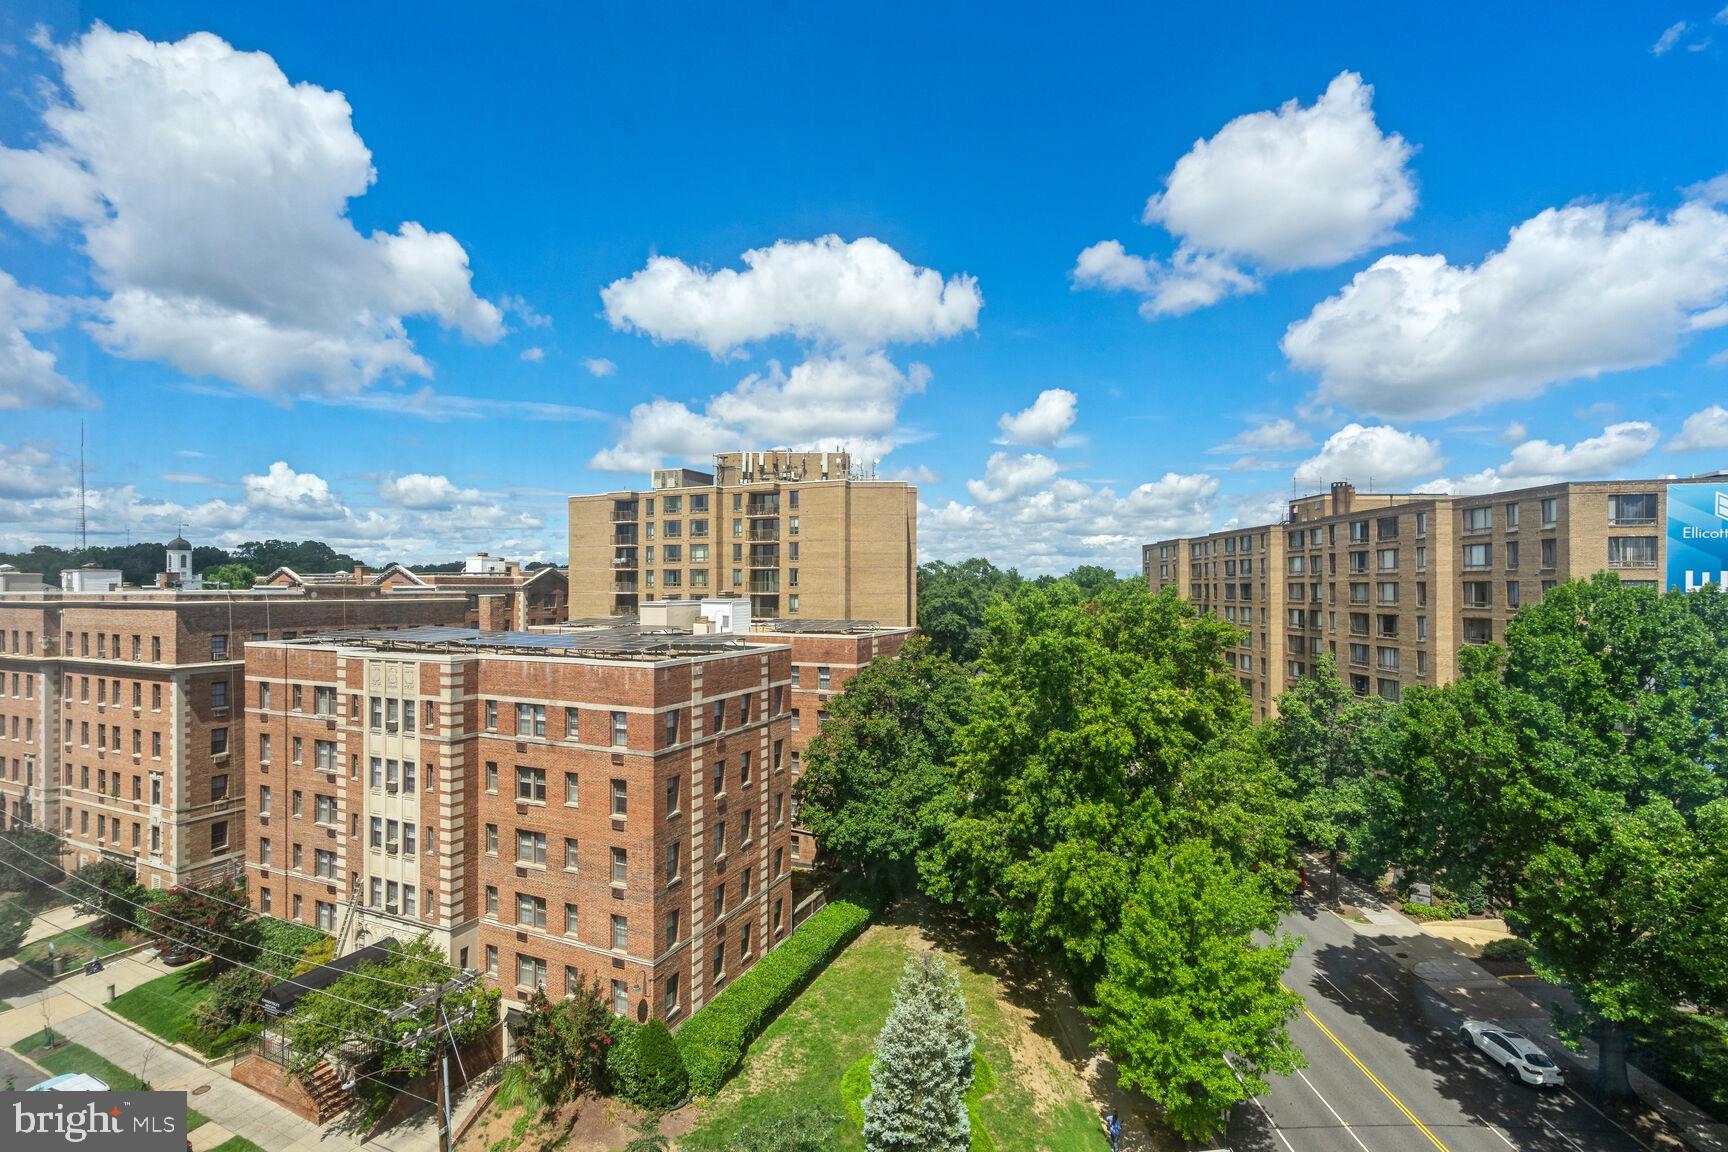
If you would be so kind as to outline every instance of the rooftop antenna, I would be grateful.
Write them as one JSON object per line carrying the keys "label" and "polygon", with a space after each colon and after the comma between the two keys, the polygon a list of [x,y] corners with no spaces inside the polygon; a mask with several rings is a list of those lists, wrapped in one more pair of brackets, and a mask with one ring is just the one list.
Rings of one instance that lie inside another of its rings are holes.
{"label": "rooftop antenna", "polygon": [[80,550],[87,550],[87,517],[85,463],[85,424],[81,419],[80,426],[79,498],[79,534]]}

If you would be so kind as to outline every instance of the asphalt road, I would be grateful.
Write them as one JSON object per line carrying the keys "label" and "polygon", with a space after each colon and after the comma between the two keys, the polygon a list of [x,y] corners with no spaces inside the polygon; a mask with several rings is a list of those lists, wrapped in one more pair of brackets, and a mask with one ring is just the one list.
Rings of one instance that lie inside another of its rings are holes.
{"label": "asphalt road", "polygon": [[1276,1078],[1262,1097],[1235,1110],[1228,1133],[1231,1152],[1578,1152],[1637,1152],[1646,1146],[1622,1131],[1572,1090],[1541,1090],[1509,1081],[1486,1056],[1463,1046],[1457,1035],[1464,1016],[1374,943],[1359,937],[1349,924],[1314,905],[1285,918],[1286,929],[1305,938],[1285,978],[1306,1003],[1304,1013],[1289,1029],[1310,1065],[1292,1077]]}

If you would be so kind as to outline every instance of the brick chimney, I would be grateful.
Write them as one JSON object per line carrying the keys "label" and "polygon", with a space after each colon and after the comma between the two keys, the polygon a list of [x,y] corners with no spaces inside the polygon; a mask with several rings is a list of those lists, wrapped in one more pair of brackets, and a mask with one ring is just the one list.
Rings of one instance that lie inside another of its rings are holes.
{"label": "brick chimney", "polygon": [[1333,481],[1330,486],[1331,494],[1331,503],[1330,512],[1334,515],[1349,513],[1352,509],[1355,490],[1353,483],[1346,481]]}
{"label": "brick chimney", "polygon": [[369,574],[366,566],[358,563],[354,566],[353,573],[353,579],[356,583],[363,582]]}
{"label": "brick chimney", "polygon": [[507,599],[503,594],[482,594],[477,597],[478,628],[484,631],[509,631]]}

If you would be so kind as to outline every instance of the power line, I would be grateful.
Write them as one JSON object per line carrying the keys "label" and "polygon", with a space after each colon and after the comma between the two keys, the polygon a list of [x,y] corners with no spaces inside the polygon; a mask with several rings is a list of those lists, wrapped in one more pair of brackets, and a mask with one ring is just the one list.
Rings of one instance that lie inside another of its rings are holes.
{"label": "power line", "polygon": [[[256,942],[245,941],[208,929],[203,929],[158,911],[152,906],[133,900],[84,880],[78,880],[81,884],[141,910],[146,910],[170,922],[249,947]],[[263,915],[246,906],[211,895],[200,889],[188,889],[213,901],[244,912],[256,919],[261,919]],[[416,993],[423,991],[423,987],[361,973],[352,973],[371,981],[409,990]],[[64,868],[59,864],[30,852],[15,842],[11,844],[16,850],[42,863]],[[63,844],[75,846],[69,839],[57,835],[45,827],[28,823],[24,825],[39,830]],[[298,960],[300,955],[256,944],[262,952]]]}
{"label": "power line", "polygon": [[[388,1016],[392,1010],[339,996],[322,989],[315,990],[318,994],[327,996],[340,1002],[367,1009]],[[128,900],[97,885],[91,884],[86,881],[78,881],[89,888],[141,909],[147,906]],[[272,972],[241,961],[228,958],[223,958],[226,962],[275,979],[281,979]],[[36,881],[81,903],[78,897],[60,886],[38,880]],[[0,860],[0,864],[9,868],[30,879],[36,879],[29,873],[19,866],[4,860]],[[185,947],[194,948],[189,942],[171,936],[164,932],[151,934],[159,935],[173,943],[180,944]],[[221,938],[249,947],[253,946],[251,942],[243,941],[218,933],[210,933]],[[155,914],[174,923],[199,930],[195,926],[159,913]],[[270,950],[279,955],[291,955],[277,950]],[[31,853],[25,852],[38,860],[43,859]]]}
{"label": "power line", "polygon": [[[317,1021],[321,1025],[354,1038],[375,1043],[381,1040],[378,1036],[355,1032],[333,1024]],[[180,1007],[177,1002],[141,987],[129,990],[129,992],[139,992],[154,1000]],[[63,931],[80,937],[91,944],[97,944],[96,940],[77,928],[70,928]],[[153,971],[146,962],[132,955],[126,955],[115,958],[135,963],[149,971]],[[101,1007],[81,997],[69,986],[64,986],[61,990],[93,1008]],[[403,1094],[435,1106],[435,1101],[404,1090],[397,1088]],[[364,1073],[355,1072],[355,1074],[382,1084],[386,1083]],[[44,919],[45,913],[32,913],[30,919]],[[309,1018],[288,1016],[283,1018],[289,1020]],[[100,960],[106,959],[96,955],[93,959]]]}

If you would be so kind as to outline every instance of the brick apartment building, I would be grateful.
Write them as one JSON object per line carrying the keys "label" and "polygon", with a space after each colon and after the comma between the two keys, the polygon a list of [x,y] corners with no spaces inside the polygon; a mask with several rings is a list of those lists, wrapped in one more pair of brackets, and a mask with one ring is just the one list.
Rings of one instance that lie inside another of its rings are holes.
{"label": "brick apartment building", "polygon": [[1143,547],[1143,572],[1152,591],[1171,588],[1200,608],[1241,627],[1244,639],[1226,657],[1259,717],[1270,715],[1277,697],[1327,652],[1356,693],[1398,700],[1405,685],[1445,683],[1455,677],[1462,645],[1500,641],[1513,613],[1557,584],[1612,569],[1627,583],[1658,586],[1664,572],[1667,481],[1616,480],[1556,484],[1475,496],[1360,493],[1349,483],[1333,483],[1328,492],[1292,500],[1282,522],[1154,542]]}
{"label": "brick apartment building", "polygon": [[395,562],[375,571],[359,564],[351,571],[303,574],[283,566],[259,580],[262,587],[321,587],[332,586],[377,587],[387,592],[414,594],[434,591],[459,593],[467,597],[466,626],[493,631],[524,631],[534,627],[559,623],[566,618],[568,607],[568,577],[565,571],[553,565],[526,571],[518,564],[481,552],[466,559],[461,573],[418,573]]}
{"label": "brick apartment building", "polygon": [[709,597],[748,598],[757,618],[865,619],[905,627],[916,622],[917,491],[908,484],[872,479],[844,453],[768,451],[717,454],[713,473],[675,467],[653,471],[650,491],[618,491],[569,498],[570,615],[581,618],[634,615],[643,601]]}
{"label": "brick apartment building", "polygon": [[[788,646],[791,650],[789,731],[787,749],[793,782],[801,778],[804,753],[826,718],[829,697],[842,691],[856,673],[875,658],[896,656],[915,629],[881,625],[867,621],[801,619],[797,620],[756,620],[735,629],[745,642]],[[663,620],[666,613],[683,611],[686,625],[702,616],[730,623],[749,619],[749,600],[650,602],[643,608]],[[797,823],[797,805],[794,801],[790,844],[793,867],[810,868],[817,860],[815,839]],[[544,631],[573,632],[615,626],[619,620],[635,623],[636,616],[576,621]]]}
{"label": "brick apartment building", "polygon": [[662,622],[559,633],[497,634],[454,628],[340,634],[248,646],[246,700],[257,755],[248,779],[247,867],[257,910],[334,931],[344,949],[381,936],[430,934],[457,964],[480,969],[499,984],[507,1005],[520,1005],[538,985],[557,997],[581,981],[600,980],[614,1010],[644,1020],[650,1013],[676,1023],[785,937],[791,926],[791,648]]}
{"label": "brick apartment building", "polygon": [[239,863],[243,856],[246,719],[241,703],[246,645],[340,626],[403,626],[460,620],[464,601],[450,595],[384,596],[371,589],[304,589],[239,592],[162,588],[80,593],[44,587],[34,591],[0,591],[0,823],[35,823],[69,840],[68,868],[105,856],[135,863],[140,881],[151,888],[195,882]]}

